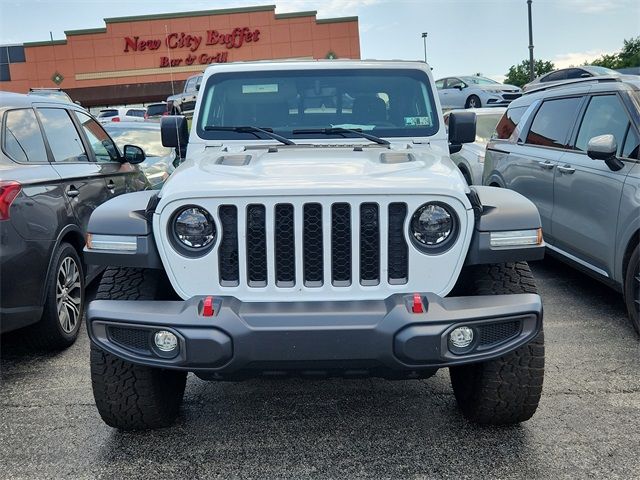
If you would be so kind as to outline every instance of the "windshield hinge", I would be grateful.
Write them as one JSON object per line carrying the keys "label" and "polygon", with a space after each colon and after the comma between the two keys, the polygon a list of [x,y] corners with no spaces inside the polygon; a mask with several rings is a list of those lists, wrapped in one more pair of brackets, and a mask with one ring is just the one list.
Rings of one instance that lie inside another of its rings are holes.
{"label": "windshield hinge", "polygon": [[430,143],[430,141],[429,140],[421,139],[413,139],[412,142],[413,144],[417,144],[424,145],[424,144],[429,145]]}

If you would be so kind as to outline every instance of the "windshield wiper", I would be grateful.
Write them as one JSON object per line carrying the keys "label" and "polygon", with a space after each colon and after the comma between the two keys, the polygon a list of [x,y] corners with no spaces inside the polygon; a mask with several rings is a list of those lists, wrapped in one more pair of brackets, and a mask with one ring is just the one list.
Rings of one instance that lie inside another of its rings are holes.
{"label": "windshield wiper", "polygon": [[351,129],[340,127],[330,127],[332,128],[314,129],[299,129],[291,131],[294,134],[324,134],[328,135],[337,134],[343,136],[348,133],[356,135],[369,140],[375,143],[382,145],[390,145],[390,142],[376,136],[365,133],[360,129]]}
{"label": "windshield wiper", "polygon": [[254,134],[258,139],[260,136],[256,134],[261,133],[286,145],[296,145],[294,142],[284,137],[274,133],[271,129],[265,129],[253,126],[213,126],[209,125],[204,127],[204,131],[230,131],[240,133],[250,133]]}

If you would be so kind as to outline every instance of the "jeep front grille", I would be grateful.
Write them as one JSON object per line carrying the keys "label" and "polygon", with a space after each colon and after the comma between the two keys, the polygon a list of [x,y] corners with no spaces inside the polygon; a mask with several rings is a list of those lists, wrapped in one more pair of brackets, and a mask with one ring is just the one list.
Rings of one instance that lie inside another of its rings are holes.
{"label": "jeep front grille", "polygon": [[[250,204],[241,212],[233,205],[221,205],[218,210],[222,229],[218,256],[220,286],[239,286],[239,269],[245,269],[248,288],[266,287],[272,278],[276,287],[289,288],[301,284],[308,288],[321,287],[327,283],[335,287],[348,287],[357,281],[363,286],[374,286],[384,282],[396,285],[408,283],[408,247],[405,239],[404,226],[407,213],[407,204],[399,202],[390,203],[382,207],[375,203],[305,203],[297,211],[293,204],[279,203],[274,205]],[[269,272],[268,250],[273,249],[273,272]],[[239,243],[245,237],[245,255],[239,254]],[[381,213],[388,213],[387,222],[381,222]],[[380,269],[385,259],[386,275]],[[296,278],[297,268],[303,278]],[[360,264],[354,269],[353,260]],[[386,232],[381,231],[384,225]]]}

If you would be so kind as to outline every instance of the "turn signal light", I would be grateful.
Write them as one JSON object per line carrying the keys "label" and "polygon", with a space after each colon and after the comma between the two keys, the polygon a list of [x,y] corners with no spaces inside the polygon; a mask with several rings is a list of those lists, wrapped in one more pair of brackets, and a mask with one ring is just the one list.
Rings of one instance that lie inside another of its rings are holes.
{"label": "turn signal light", "polygon": [[0,221],[9,219],[9,211],[12,203],[20,192],[21,190],[21,184],[15,181],[0,181]]}

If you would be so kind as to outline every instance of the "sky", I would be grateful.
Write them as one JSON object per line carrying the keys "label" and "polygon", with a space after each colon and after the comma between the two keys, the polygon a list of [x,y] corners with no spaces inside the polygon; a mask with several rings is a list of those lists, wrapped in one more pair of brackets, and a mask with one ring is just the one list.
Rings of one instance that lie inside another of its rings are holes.
{"label": "sky", "polygon": [[[319,19],[358,15],[362,58],[424,60],[423,32],[427,32],[427,58],[436,77],[479,73],[500,80],[505,76],[510,66],[528,58],[527,0],[257,0],[209,1],[195,0],[0,0],[0,44],[19,44],[23,42],[49,40],[51,31],[54,39],[65,39],[64,30],[104,27],[103,18],[125,16],[276,4],[276,13],[317,10]],[[532,9],[535,59],[551,60],[557,68],[581,64],[604,54],[618,51],[623,46],[623,40],[640,35],[640,0],[533,0]]]}

